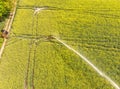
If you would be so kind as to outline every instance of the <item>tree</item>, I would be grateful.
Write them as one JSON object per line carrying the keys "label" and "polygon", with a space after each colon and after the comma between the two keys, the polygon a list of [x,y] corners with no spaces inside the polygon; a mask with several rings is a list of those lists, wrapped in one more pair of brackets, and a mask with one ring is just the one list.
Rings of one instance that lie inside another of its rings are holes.
{"label": "tree", "polygon": [[0,0],[0,21],[1,21],[7,16],[8,16],[9,13],[12,6],[11,0]]}

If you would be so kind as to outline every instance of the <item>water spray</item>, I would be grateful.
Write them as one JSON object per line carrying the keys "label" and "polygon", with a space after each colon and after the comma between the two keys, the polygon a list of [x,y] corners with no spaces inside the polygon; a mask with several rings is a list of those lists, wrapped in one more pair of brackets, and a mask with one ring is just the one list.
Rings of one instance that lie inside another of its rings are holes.
{"label": "water spray", "polygon": [[109,77],[105,74],[104,75],[103,71],[99,70],[93,63],[88,60],[90,59],[88,59],[80,53],[71,47],[67,44],[65,43],[61,40],[54,36],[51,37],[55,39],[62,44],[70,50],[74,52],[75,53],[80,57],[92,67],[99,75],[103,77],[108,81],[112,84],[111,85],[117,89],[120,89],[120,87]]}

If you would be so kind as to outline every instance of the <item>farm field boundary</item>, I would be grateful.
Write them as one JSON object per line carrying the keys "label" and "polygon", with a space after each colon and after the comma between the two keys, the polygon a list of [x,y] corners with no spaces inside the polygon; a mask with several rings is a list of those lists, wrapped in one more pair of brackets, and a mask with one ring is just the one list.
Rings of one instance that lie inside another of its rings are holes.
{"label": "farm field boundary", "polygon": [[[11,27],[15,16],[17,4],[17,0],[14,5],[14,9],[12,14],[14,15],[10,16],[5,27],[5,31],[6,29],[9,33],[11,28]],[[5,45],[7,41],[8,40],[4,38],[4,41],[0,50],[0,60],[2,55],[2,54],[5,47]]]}

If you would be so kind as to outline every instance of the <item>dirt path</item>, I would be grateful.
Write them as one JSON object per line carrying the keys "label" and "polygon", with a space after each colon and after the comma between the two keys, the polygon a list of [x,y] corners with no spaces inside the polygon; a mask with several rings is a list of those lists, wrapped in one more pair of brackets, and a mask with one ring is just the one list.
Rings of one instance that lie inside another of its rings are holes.
{"label": "dirt path", "polygon": [[[5,27],[5,31],[6,29],[9,33],[11,28],[15,15],[16,11],[17,2],[15,2],[14,7],[13,14],[12,12],[13,15],[9,17],[9,18]],[[0,60],[2,55],[2,54],[4,50],[7,40],[7,39],[4,38],[4,41],[0,50]],[[9,35],[9,34],[8,33],[8,35]]]}
{"label": "dirt path", "polygon": [[97,73],[103,77],[108,81],[112,84],[111,85],[117,89],[120,89],[120,87],[109,77],[105,74],[104,75],[103,71],[100,70],[92,63],[84,56],[80,53],[78,52],[74,49],[62,41],[56,37],[54,37],[54,38],[66,47],[70,50],[77,54],[79,56],[93,68]]}

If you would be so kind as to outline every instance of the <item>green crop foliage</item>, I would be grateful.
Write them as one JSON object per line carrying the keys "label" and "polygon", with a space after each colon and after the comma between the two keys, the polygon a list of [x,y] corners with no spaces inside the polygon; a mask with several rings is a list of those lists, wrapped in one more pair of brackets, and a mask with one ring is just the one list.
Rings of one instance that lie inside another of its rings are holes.
{"label": "green crop foliage", "polygon": [[[49,35],[53,35],[59,38],[68,44],[82,54],[87,57],[90,61],[107,75],[119,85],[120,85],[120,76],[119,78],[120,72],[120,59],[119,61],[120,53],[120,49],[119,45],[120,41],[120,14],[119,10],[120,8],[118,0],[63,0],[65,1],[57,0],[20,0],[15,18],[12,27],[10,36],[6,45],[6,47],[1,60],[0,69],[0,89],[21,89],[25,87],[26,75],[27,77],[28,89],[32,89],[34,84],[35,89],[115,89],[107,80],[103,78],[99,75],[86,63],[78,56],[74,53],[55,40],[55,39],[51,40],[45,39]],[[33,15],[34,12],[33,7],[43,7],[47,5],[47,9],[40,11],[37,15]],[[27,69],[29,70],[27,75]],[[38,37],[38,39],[35,38]]]}

